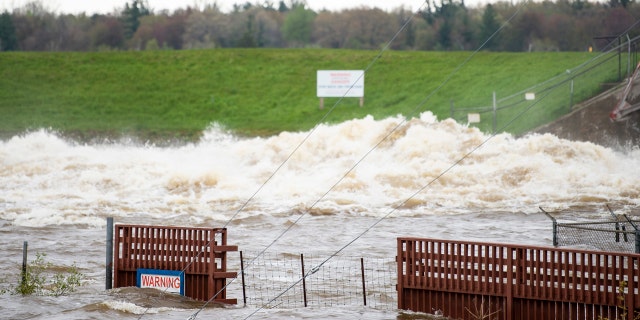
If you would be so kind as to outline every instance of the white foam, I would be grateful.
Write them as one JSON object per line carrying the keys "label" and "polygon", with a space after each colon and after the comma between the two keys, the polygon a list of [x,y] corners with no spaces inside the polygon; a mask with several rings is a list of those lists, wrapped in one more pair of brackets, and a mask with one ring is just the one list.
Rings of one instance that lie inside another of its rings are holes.
{"label": "white foam", "polygon": [[101,303],[110,309],[123,312],[137,315],[152,314],[156,314],[169,311],[176,310],[175,308],[164,307],[150,308],[139,306],[133,303],[125,301],[106,301]]}
{"label": "white foam", "polygon": [[[69,143],[44,129],[0,142],[0,218],[25,226],[64,224],[100,225],[106,216],[122,217],[143,214],[161,218],[178,217],[199,221],[206,219],[226,220],[255,193],[255,197],[243,215],[283,212],[314,207],[319,210],[378,215],[399,206],[400,214],[414,215],[437,211],[444,212],[473,209],[536,211],[539,205],[565,206],[582,205],[612,201],[631,206],[640,204],[640,151],[634,150],[624,154],[594,144],[564,140],[551,135],[534,135],[518,138],[503,133],[492,138],[475,129],[447,120],[439,121],[429,112],[407,122],[400,117],[378,120],[368,117],[335,125],[319,125],[307,139],[309,132],[286,132],[267,138],[238,138],[216,126],[210,128],[199,143],[175,147],[138,146],[124,143],[89,145]],[[305,143],[292,152],[305,139]]]}

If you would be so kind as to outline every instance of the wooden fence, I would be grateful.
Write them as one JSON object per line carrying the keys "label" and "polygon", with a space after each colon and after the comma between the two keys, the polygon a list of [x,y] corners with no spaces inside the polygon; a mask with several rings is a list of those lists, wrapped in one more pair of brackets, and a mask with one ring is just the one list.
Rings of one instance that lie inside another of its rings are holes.
{"label": "wooden fence", "polygon": [[519,320],[534,319],[544,320],[551,319],[633,319],[638,316],[640,305],[638,263],[640,255],[632,253],[619,253],[568,249],[413,238],[397,238],[398,308],[441,315],[456,319],[515,319]]}
{"label": "wooden fence", "polygon": [[226,299],[226,280],[237,276],[237,272],[227,272],[227,251],[237,251],[237,246],[226,245],[227,237],[226,228],[197,228],[135,225],[116,225],[114,241],[114,287],[121,287],[136,286],[138,269],[171,270],[184,272],[184,295],[197,300],[206,301],[215,296],[214,301],[224,303],[237,303],[237,299]]}

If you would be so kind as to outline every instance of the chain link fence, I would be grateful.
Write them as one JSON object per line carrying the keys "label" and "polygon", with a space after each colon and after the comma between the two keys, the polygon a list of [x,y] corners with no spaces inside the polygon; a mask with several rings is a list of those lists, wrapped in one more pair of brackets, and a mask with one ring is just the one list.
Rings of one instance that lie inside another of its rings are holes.
{"label": "chain link fence", "polygon": [[552,220],[553,226],[553,246],[566,246],[587,248],[610,252],[617,252],[640,253],[640,224],[640,219],[636,217],[630,217],[625,214],[621,215],[616,215],[607,207],[610,213],[610,217],[602,217],[595,220],[571,222],[559,222],[551,213],[539,208]]}

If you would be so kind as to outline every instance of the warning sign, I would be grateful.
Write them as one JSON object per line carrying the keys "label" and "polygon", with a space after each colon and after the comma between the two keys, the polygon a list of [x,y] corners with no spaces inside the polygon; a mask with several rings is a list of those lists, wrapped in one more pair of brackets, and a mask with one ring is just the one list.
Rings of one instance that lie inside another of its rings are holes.
{"label": "warning sign", "polygon": [[317,97],[364,97],[364,70],[317,70]]}
{"label": "warning sign", "polygon": [[184,272],[179,271],[167,270],[141,269],[137,269],[137,286],[141,288],[154,288],[164,292],[177,293],[184,296]]}

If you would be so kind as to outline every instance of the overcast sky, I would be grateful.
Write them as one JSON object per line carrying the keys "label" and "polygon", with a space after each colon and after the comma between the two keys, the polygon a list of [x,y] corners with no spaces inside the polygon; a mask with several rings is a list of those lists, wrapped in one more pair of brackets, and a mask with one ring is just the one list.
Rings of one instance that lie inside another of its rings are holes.
{"label": "overcast sky", "polygon": [[[130,3],[134,0],[39,0],[45,7],[48,11],[52,11],[58,13],[70,13],[75,14],[83,12],[89,15],[95,13],[113,13],[115,8],[119,9],[123,8],[126,3]],[[397,8],[402,5],[407,9],[414,11],[421,7],[424,3],[424,0],[306,0],[309,7],[316,11],[323,9],[327,9],[332,11],[336,11],[347,8],[352,8],[364,6],[371,7],[376,7],[388,11]],[[176,9],[189,6],[202,8],[206,4],[211,4],[216,2],[223,11],[230,11],[234,4],[243,4],[247,2],[254,3],[261,3],[265,0],[151,0],[146,1],[150,8],[157,12],[166,9],[172,12]],[[34,0],[0,0],[0,11],[8,10],[11,11],[15,8],[20,8],[26,3],[32,2]],[[468,5],[484,4],[484,0],[472,0],[464,2]],[[269,0],[276,6],[281,0]],[[292,1],[289,0],[283,0],[288,4]]]}

